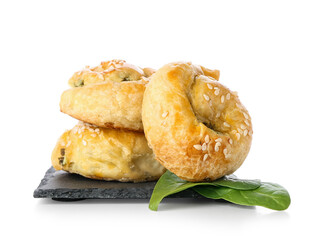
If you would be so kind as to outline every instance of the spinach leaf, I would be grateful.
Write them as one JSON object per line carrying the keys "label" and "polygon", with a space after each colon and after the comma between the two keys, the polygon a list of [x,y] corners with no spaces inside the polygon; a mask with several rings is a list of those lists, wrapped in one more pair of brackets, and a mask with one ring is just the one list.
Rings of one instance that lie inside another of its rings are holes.
{"label": "spinach leaf", "polygon": [[281,186],[277,184],[273,183],[263,182],[259,188],[252,190],[240,190],[223,187],[201,186],[193,188],[194,190],[203,196],[208,198],[215,199],[223,199],[236,204],[251,206],[261,206],[275,210],[284,210],[288,208],[290,204],[290,198],[289,194],[286,189]]}
{"label": "spinach leaf", "polygon": [[240,190],[250,190],[257,189],[261,184],[259,180],[242,180],[238,179],[233,175],[232,175],[218,179],[212,182],[201,182],[199,183],[189,182],[181,179],[174,174],[167,170],[160,178],[156,184],[151,197],[149,205],[149,209],[156,211],[160,202],[162,201],[162,199],[172,194],[174,194],[192,187],[205,185],[216,186],[220,186]]}

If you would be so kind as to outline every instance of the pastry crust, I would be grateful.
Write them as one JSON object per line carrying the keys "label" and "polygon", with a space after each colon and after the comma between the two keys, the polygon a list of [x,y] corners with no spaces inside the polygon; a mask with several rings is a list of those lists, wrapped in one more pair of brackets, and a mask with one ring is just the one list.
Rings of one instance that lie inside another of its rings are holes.
{"label": "pastry crust", "polygon": [[195,182],[213,180],[234,172],[244,161],[250,149],[252,137],[252,128],[251,119],[247,111],[238,98],[237,94],[218,82],[213,78],[206,76],[203,69],[190,63],[177,62],[165,65],[155,73],[146,88],[143,101],[142,118],[146,138],[153,150],[157,160],[164,166],[182,179]]}
{"label": "pastry crust", "polygon": [[52,153],[52,165],[57,170],[64,170],[72,173],[76,173],[84,176],[88,178],[106,180],[115,180],[125,182],[139,182],[155,180],[159,178],[164,173],[165,169],[159,162],[155,160],[152,150],[148,147],[147,142],[143,133],[120,130],[101,128],[85,123],[81,122],[71,130],[66,131],[59,139]]}
{"label": "pastry crust", "polygon": [[126,129],[143,132],[143,127],[141,117],[142,101],[145,85],[148,81],[148,77],[156,71],[150,68],[146,68],[142,69],[133,65],[129,64],[122,60],[111,60],[113,61],[103,62],[98,66],[93,68],[87,68],[75,73],[69,81],[69,83],[72,88],[64,92],[61,97],[60,106],[61,111],[79,120],[93,124],[102,127],[106,127],[122,129]]}

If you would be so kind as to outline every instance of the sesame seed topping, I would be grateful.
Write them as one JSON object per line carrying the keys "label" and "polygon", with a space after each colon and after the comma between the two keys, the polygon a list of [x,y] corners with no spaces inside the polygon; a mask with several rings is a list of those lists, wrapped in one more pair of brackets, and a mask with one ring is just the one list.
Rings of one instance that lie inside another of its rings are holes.
{"label": "sesame seed topping", "polygon": [[240,125],[241,129],[244,129],[242,130],[246,129],[246,126],[244,124],[242,124]]}
{"label": "sesame seed topping", "polygon": [[214,141],[216,142],[222,142],[222,138],[219,138]]}
{"label": "sesame seed topping", "polygon": [[203,162],[204,161],[208,158],[208,154],[205,154],[203,158]]}
{"label": "sesame seed topping", "polygon": [[248,113],[247,115],[244,111],[243,113],[244,117],[247,119],[249,119]]}
{"label": "sesame seed topping", "polygon": [[210,139],[208,134],[207,136],[206,134],[205,141],[207,143],[208,143]]}
{"label": "sesame seed topping", "polygon": [[194,148],[198,150],[201,150],[202,148],[203,147],[199,144],[195,145],[193,145]]}
{"label": "sesame seed topping", "polygon": [[80,133],[79,138],[82,138],[82,134],[81,135]]}
{"label": "sesame seed topping", "polygon": [[240,138],[240,133],[236,133],[236,136],[239,141]]}
{"label": "sesame seed topping", "polygon": [[245,137],[248,133],[248,130],[246,128],[244,131],[244,135]]}
{"label": "sesame seed topping", "polygon": [[164,119],[168,114],[167,110],[166,112],[163,113],[162,116]]}
{"label": "sesame seed topping", "polygon": [[232,146],[233,142],[233,141],[230,137],[229,142]]}
{"label": "sesame seed topping", "polygon": [[226,98],[228,100],[230,100],[230,93],[227,93]]}
{"label": "sesame seed topping", "polygon": [[251,137],[253,133],[251,129],[248,134],[249,134]]}
{"label": "sesame seed topping", "polygon": [[221,103],[224,103],[225,98],[223,94],[221,97]]}
{"label": "sesame seed topping", "polygon": [[215,89],[214,93],[216,96],[219,95],[220,91],[220,89],[216,87],[213,89]]}
{"label": "sesame seed topping", "polygon": [[82,140],[83,145],[86,146],[87,144],[88,143],[84,140]]}
{"label": "sesame seed topping", "polygon": [[203,94],[203,96],[207,102],[208,101],[210,100],[209,96],[208,96],[205,94]]}
{"label": "sesame seed topping", "polygon": [[243,130],[239,128],[237,129],[240,134],[243,134]]}
{"label": "sesame seed topping", "polygon": [[211,86],[208,82],[207,85],[207,86],[209,89],[213,89],[212,84]]}
{"label": "sesame seed topping", "polygon": [[245,119],[244,122],[247,126],[250,126],[249,122],[247,122],[249,121]]}
{"label": "sesame seed topping", "polygon": [[230,125],[226,122],[222,123],[225,125],[223,126],[230,127]]}
{"label": "sesame seed topping", "polygon": [[241,107],[237,102],[236,105],[238,108],[242,108]]}
{"label": "sesame seed topping", "polygon": [[218,142],[214,145],[218,147],[221,146],[221,142]]}
{"label": "sesame seed topping", "polygon": [[232,154],[225,154],[225,158],[229,158],[231,155]]}
{"label": "sesame seed topping", "polygon": [[219,118],[221,114],[222,113],[218,112],[217,111],[216,118]]}
{"label": "sesame seed topping", "polygon": [[96,137],[98,135],[94,134],[91,134],[92,137]]}
{"label": "sesame seed topping", "polygon": [[71,141],[68,141],[67,145],[65,146],[68,147],[69,147],[71,143]]}
{"label": "sesame seed topping", "polygon": [[204,152],[207,148],[207,144],[205,143],[203,143],[202,148],[202,149]]}
{"label": "sesame seed topping", "polygon": [[227,155],[228,150],[225,148],[223,151],[224,154]]}
{"label": "sesame seed topping", "polygon": [[95,130],[96,133],[99,133],[100,131],[99,127],[98,129],[97,127]]}
{"label": "sesame seed topping", "polygon": [[219,151],[219,145],[218,147],[216,143],[214,150],[217,152]]}

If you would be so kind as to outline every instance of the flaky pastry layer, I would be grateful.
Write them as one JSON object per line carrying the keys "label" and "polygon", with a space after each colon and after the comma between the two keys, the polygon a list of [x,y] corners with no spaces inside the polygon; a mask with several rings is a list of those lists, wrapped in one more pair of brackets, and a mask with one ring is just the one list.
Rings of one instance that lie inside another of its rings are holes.
{"label": "flaky pastry layer", "polygon": [[152,151],[148,146],[147,142],[143,133],[129,131],[101,128],[85,123],[81,122],[72,129],[65,132],[59,139],[52,153],[52,165],[57,170],[64,170],[71,173],[76,173],[89,178],[107,180],[115,180],[125,182],[139,182],[155,180],[159,178],[164,173],[165,169],[159,162],[154,159],[154,155]]}

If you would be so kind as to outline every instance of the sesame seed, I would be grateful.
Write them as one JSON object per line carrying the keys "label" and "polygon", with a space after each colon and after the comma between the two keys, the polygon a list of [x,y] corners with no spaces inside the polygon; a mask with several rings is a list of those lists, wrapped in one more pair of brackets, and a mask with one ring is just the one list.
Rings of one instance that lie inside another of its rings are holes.
{"label": "sesame seed", "polygon": [[230,93],[227,93],[226,98],[228,100],[230,100]]}
{"label": "sesame seed", "polygon": [[219,138],[214,141],[216,142],[222,142],[222,138]]}
{"label": "sesame seed", "polygon": [[207,85],[207,86],[209,89],[213,89],[212,84],[211,86],[208,82]]}
{"label": "sesame seed", "polygon": [[65,146],[68,147],[69,147],[71,143],[71,141],[68,141],[67,145]]}
{"label": "sesame seed", "polygon": [[193,145],[194,148],[198,150],[201,150],[202,148],[202,146],[198,144],[197,145]]}
{"label": "sesame seed", "polygon": [[225,98],[223,94],[221,97],[221,103],[224,103]]}
{"label": "sesame seed", "polygon": [[225,125],[223,126],[230,127],[230,125],[226,122],[222,123]]}
{"label": "sesame seed", "polygon": [[82,74],[82,70],[80,71],[79,71],[78,75],[81,75]]}
{"label": "sesame seed", "polygon": [[91,134],[92,137],[96,137],[98,135],[94,134]]}
{"label": "sesame seed", "polygon": [[229,142],[232,146],[233,142],[233,141],[230,137]]}
{"label": "sesame seed", "polygon": [[218,147],[221,146],[221,142],[218,142],[214,145]]}
{"label": "sesame seed", "polygon": [[241,126],[241,130],[242,128],[243,130],[247,128],[246,127],[244,124],[239,125]]}
{"label": "sesame seed", "polygon": [[220,89],[216,87],[213,89],[215,89],[214,93],[216,96],[219,95],[220,91]]}
{"label": "sesame seed", "polygon": [[97,127],[95,130],[96,133],[99,133],[100,131],[99,127],[98,129]]}
{"label": "sesame seed", "polygon": [[240,133],[236,133],[236,136],[239,141],[240,138]]}
{"label": "sesame seed", "polygon": [[61,146],[65,146],[65,142],[61,142]]}
{"label": "sesame seed", "polygon": [[228,151],[226,148],[223,150],[223,153],[226,155]]}
{"label": "sesame seed", "polygon": [[244,135],[245,137],[248,133],[248,130],[246,128],[244,131]]}
{"label": "sesame seed", "polygon": [[221,114],[222,113],[218,112],[217,111],[216,118],[219,118]]}
{"label": "sesame seed", "polygon": [[82,140],[83,145],[86,146],[87,144],[88,143],[84,140]]}
{"label": "sesame seed", "polygon": [[207,136],[206,134],[205,141],[207,143],[208,143],[210,139],[208,134]]}
{"label": "sesame seed", "polygon": [[249,119],[248,113],[247,115],[244,111],[243,113],[244,117],[247,119]]}
{"label": "sesame seed", "polygon": [[203,162],[204,161],[208,158],[208,154],[205,154],[203,158]]}
{"label": "sesame seed", "polygon": [[249,122],[247,121],[249,120],[244,120],[244,123],[248,126],[250,126]]}
{"label": "sesame seed", "polygon": [[241,107],[237,102],[236,105],[238,108],[242,108]]}
{"label": "sesame seed", "polygon": [[218,147],[216,143],[214,150],[217,152],[219,151],[219,145]]}
{"label": "sesame seed", "polygon": [[249,134],[251,137],[253,133],[251,129],[248,134]]}
{"label": "sesame seed", "polygon": [[202,148],[202,149],[204,152],[207,148],[207,144],[205,143],[203,143]]}
{"label": "sesame seed", "polygon": [[225,154],[225,158],[229,158],[231,155],[232,154]]}
{"label": "sesame seed", "polygon": [[101,73],[97,73],[97,74],[101,80],[104,80],[104,78]]}
{"label": "sesame seed", "polygon": [[166,112],[163,113],[162,116],[164,119],[168,114],[167,110]]}
{"label": "sesame seed", "polygon": [[243,132],[243,130],[239,128],[237,129],[240,134],[244,133]]}
{"label": "sesame seed", "polygon": [[203,96],[207,102],[208,101],[210,100],[209,96],[208,96],[205,94],[203,94]]}
{"label": "sesame seed", "polygon": [[82,138],[82,134],[81,135],[80,133],[79,138]]}

